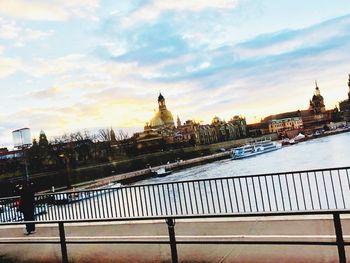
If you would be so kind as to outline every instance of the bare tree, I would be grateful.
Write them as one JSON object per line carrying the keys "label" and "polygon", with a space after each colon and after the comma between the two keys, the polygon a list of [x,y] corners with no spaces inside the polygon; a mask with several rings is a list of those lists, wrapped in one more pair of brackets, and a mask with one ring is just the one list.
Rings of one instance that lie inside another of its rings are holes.
{"label": "bare tree", "polygon": [[129,134],[126,132],[120,129],[119,131],[118,129],[118,134],[116,136],[116,140],[119,141],[124,140],[129,138]]}
{"label": "bare tree", "polygon": [[110,130],[108,129],[100,129],[98,132],[97,136],[98,136],[99,141],[103,142],[107,141],[110,141],[111,139]]}

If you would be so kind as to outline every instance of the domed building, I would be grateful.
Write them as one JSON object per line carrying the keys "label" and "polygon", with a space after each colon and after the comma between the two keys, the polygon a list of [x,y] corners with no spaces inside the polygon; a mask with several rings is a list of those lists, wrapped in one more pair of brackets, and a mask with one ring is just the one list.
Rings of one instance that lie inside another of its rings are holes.
{"label": "domed building", "polygon": [[150,121],[148,124],[147,122],[144,128],[144,130],[165,128],[172,129],[175,127],[173,116],[171,112],[166,108],[165,100],[162,94],[160,93],[158,97],[158,106],[159,108],[155,115]]}
{"label": "domed building", "polygon": [[350,75],[349,73],[348,88],[348,99],[344,100],[340,102],[339,101],[339,106],[342,117],[345,121],[350,122]]}
{"label": "domed building", "polygon": [[315,93],[310,101],[310,103],[309,110],[316,114],[324,113],[326,110],[325,111],[325,106],[323,97],[320,93],[319,87],[317,86],[317,82],[315,82],[316,87],[315,89]]}

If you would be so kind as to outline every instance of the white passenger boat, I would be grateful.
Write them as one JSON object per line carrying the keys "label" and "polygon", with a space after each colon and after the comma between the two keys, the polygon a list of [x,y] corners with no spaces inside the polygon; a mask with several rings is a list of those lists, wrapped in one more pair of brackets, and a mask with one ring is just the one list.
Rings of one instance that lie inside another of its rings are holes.
{"label": "white passenger boat", "polygon": [[232,151],[231,155],[232,159],[240,159],[257,155],[269,152],[280,149],[283,145],[279,142],[268,140],[263,140],[265,141],[261,141],[250,144],[244,145],[244,146],[232,149]]}

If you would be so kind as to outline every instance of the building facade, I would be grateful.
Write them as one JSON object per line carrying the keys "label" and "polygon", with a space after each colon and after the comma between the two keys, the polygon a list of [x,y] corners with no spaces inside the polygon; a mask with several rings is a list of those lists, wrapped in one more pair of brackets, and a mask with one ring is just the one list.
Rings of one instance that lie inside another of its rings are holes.
{"label": "building facade", "polygon": [[339,106],[340,114],[343,120],[349,122],[350,122],[350,75],[349,73],[348,88],[348,99],[344,100],[340,102],[339,101]]}
{"label": "building facade", "polygon": [[294,117],[279,119],[274,119],[269,122],[269,132],[271,133],[275,133],[282,134],[286,132],[287,131],[294,130],[298,130],[303,128],[303,123],[302,118],[298,116],[299,117]]}

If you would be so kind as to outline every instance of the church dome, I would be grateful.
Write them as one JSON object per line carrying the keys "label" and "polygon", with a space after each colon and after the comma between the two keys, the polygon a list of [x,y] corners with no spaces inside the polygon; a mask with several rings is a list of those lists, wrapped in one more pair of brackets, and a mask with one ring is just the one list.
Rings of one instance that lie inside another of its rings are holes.
{"label": "church dome", "polygon": [[164,125],[164,121],[162,119],[160,115],[160,112],[157,112],[153,118],[151,119],[150,124],[151,127],[155,127],[162,126]]}
{"label": "church dome", "polygon": [[167,125],[174,125],[174,120],[172,114],[169,110],[166,109],[161,111],[161,118],[163,122]]}
{"label": "church dome", "polygon": [[148,127],[157,129],[164,126],[171,128],[175,126],[174,121],[174,119],[172,113],[168,110],[167,109],[165,104],[165,100],[162,94],[160,93],[158,97],[158,104],[159,108],[158,112],[156,112],[155,116],[151,119]]}

